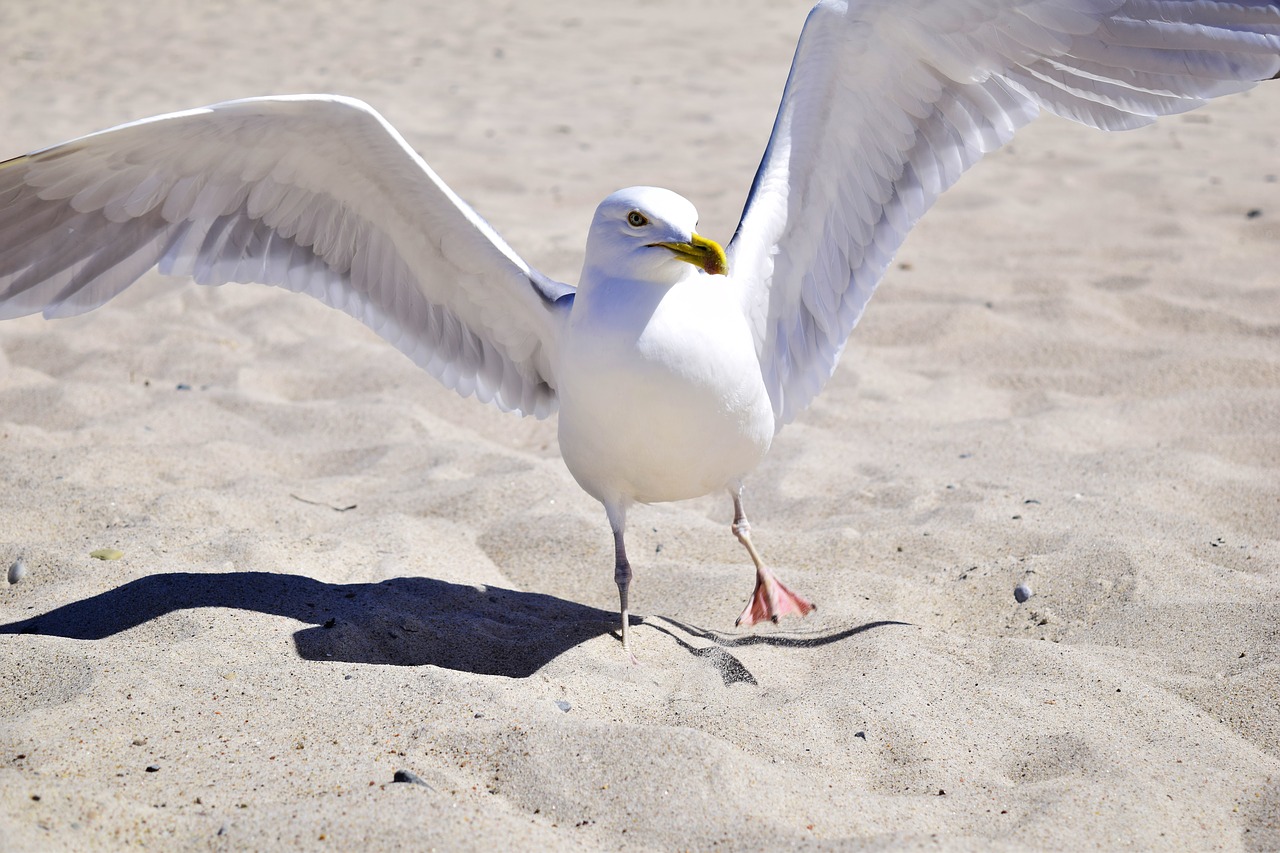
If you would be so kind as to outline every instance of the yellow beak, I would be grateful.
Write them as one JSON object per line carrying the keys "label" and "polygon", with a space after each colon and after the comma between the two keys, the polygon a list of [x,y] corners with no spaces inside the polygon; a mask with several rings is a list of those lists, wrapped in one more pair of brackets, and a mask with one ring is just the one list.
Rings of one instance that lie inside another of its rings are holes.
{"label": "yellow beak", "polygon": [[669,250],[680,260],[698,267],[712,275],[725,275],[728,271],[728,264],[724,250],[717,242],[693,233],[690,242],[661,242],[650,245],[660,246]]}

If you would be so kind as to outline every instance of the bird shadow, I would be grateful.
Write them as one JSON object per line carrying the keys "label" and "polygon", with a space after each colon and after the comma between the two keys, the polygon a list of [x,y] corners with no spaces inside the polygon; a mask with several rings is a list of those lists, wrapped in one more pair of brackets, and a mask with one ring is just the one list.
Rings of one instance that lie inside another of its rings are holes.
{"label": "bird shadow", "polygon": [[[489,586],[458,584],[427,577],[395,578],[376,583],[332,584],[299,575],[265,572],[193,573],[169,572],[142,577],[101,593],[19,621],[0,624],[0,634],[35,634],[81,640],[101,640],[175,611],[206,607],[230,608],[288,617],[311,625],[294,633],[295,650],[305,660],[408,666],[430,665],[477,674],[523,679],[574,646],[604,634],[617,635],[617,614],[548,595]],[[716,668],[726,684],[758,682],[728,647],[756,644],[808,647],[835,642],[878,626],[903,623],[876,622],[821,637],[789,637],[782,635],[725,636],[662,617],[668,623],[701,643],[688,642],[657,623],[632,616],[632,625],[652,628],[676,641],[679,647]]]}
{"label": "bird shadow", "polygon": [[880,620],[822,635],[757,634],[734,636],[695,627],[667,617],[657,617],[692,636],[708,641],[711,645],[697,646],[682,639],[673,632],[653,623],[645,624],[670,637],[681,647],[696,657],[703,658],[720,672],[726,686],[736,683],[758,684],[756,680],[739,659],[726,649],[733,647],[759,645],[800,648],[813,648],[844,640],[869,630],[885,627],[911,624],[898,621]]}

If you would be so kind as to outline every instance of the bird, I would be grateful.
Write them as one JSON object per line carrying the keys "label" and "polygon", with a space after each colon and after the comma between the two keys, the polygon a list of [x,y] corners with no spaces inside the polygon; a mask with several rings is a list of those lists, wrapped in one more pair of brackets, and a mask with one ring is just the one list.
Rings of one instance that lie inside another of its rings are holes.
{"label": "bird", "polygon": [[557,417],[560,452],[575,481],[603,506],[613,538],[622,647],[632,659],[626,521],[631,506],[725,493],[733,505],[732,531],[754,564],[755,585],[735,625],[746,626],[811,613],[815,604],[784,585],[755,549],[743,501],[744,483],[782,428],[800,415],[823,388],[893,256],[914,224],[960,175],[1044,111],[1104,130],[1132,129],[1280,76],[1280,1],[1144,0],[821,0],[806,17],[763,157],[748,189],[740,221],[726,246],[698,233],[694,203],[667,189],[630,186],[603,199],[590,222],[576,286],[552,279],[527,262],[420,157],[386,119],[364,102],[334,94],[252,97],[135,121],[0,162],[0,320],[36,313],[55,319],[102,306],[151,269],[206,285],[253,281],[309,295],[360,320],[451,390],[521,416]]}

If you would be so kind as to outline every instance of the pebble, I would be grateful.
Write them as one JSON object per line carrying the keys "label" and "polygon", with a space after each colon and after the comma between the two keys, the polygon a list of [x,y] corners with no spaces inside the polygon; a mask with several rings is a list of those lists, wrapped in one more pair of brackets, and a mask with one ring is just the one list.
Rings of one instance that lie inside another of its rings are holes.
{"label": "pebble", "polygon": [[1016,602],[1020,604],[1025,602],[1032,597],[1033,593],[1030,587],[1024,583],[1019,583],[1014,589],[1014,595]]}
{"label": "pebble", "polygon": [[393,776],[393,783],[403,783],[420,785],[429,789],[434,790],[432,787],[416,774],[411,771],[405,770],[396,770]]}
{"label": "pebble", "polygon": [[160,766],[152,764],[154,765],[149,765],[144,769],[148,773],[154,773],[160,771]]}
{"label": "pebble", "polygon": [[17,584],[27,575],[27,569],[24,560],[20,557],[9,567],[8,574],[8,584]]}
{"label": "pebble", "polygon": [[564,700],[558,700],[554,703],[558,709],[564,712],[569,712],[572,706],[568,701]]}

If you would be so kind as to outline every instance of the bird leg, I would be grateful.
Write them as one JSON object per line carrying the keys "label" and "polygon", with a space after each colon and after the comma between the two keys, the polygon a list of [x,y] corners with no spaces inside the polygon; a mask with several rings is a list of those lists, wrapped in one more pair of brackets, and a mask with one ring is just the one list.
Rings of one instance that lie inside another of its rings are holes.
{"label": "bird leg", "polygon": [[625,652],[630,652],[628,594],[632,571],[625,553],[622,531],[614,531],[615,551],[615,580],[619,593],[621,620],[621,638]]}
{"label": "bird leg", "polygon": [[756,584],[751,598],[741,614],[735,622],[735,626],[750,626],[767,619],[777,623],[780,616],[789,615],[804,616],[817,608],[811,602],[789,590],[764,564],[753,545],[749,535],[750,527],[742,505],[740,489],[731,493],[734,504],[734,520],[731,531],[747,550],[756,567]]}
{"label": "bird leg", "polygon": [[615,543],[615,580],[619,593],[621,621],[621,639],[624,649],[633,664],[638,662],[632,651],[630,643],[628,598],[629,586],[632,576],[632,571],[625,552],[624,540],[625,512],[616,513],[619,517],[615,519],[615,512],[607,509]]}

